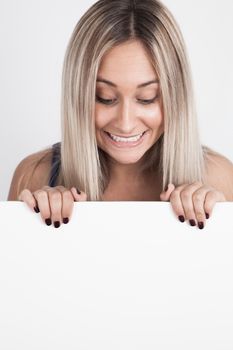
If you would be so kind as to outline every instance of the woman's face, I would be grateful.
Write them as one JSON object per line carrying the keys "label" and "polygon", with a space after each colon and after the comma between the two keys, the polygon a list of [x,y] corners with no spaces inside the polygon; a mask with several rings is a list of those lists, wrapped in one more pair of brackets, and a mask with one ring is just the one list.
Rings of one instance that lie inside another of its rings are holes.
{"label": "woman's face", "polygon": [[[163,132],[163,116],[158,79],[154,70],[142,45],[139,41],[132,41],[120,45],[110,50],[104,57],[99,68],[96,86],[95,120],[97,143],[100,148],[106,152],[114,163],[123,164],[134,164],[138,162],[152,145],[154,145]],[[135,136],[135,139],[129,139],[130,136]],[[104,82],[100,80],[106,80],[109,82]],[[111,138],[115,136],[115,141]],[[108,134],[111,133],[112,137]]]}

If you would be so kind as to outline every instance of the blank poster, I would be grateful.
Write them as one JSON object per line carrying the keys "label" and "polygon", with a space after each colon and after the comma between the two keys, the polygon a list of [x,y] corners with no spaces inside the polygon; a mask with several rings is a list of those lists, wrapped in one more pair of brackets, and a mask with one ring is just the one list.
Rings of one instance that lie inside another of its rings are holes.
{"label": "blank poster", "polygon": [[211,216],[203,230],[178,221],[173,212],[169,202],[75,202],[71,221],[57,229],[43,224],[40,214],[33,213],[24,202],[0,202],[0,350],[22,350],[63,350],[169,350],[173,349],[186,350],[233,350],[233,202],[217,203]]}

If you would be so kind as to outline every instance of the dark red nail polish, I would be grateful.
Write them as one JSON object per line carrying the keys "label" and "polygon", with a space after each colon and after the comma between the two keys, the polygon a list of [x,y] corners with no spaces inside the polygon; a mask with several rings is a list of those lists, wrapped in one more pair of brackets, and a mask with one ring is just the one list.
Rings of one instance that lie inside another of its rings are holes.
{"label": "dark red nail polish", "polygon": [[206,219],[209,219],[209,214],[207,213],[205,213],[206,217]]}
{"label": "dark red nail polish", "polygon": [[190,221],[189,219],[189,222],[191,226],[195,226],[196,224],[195,220],[191,219]]}
{"label": "dark red nail polish", "polygon": [[67,217],[65,218],[63,218],[63,223],[66,224],[69,222],[69,218]]}
{"label": "dark red nail polish", "polygon": [[78,194],[80,195],[81,193],[77,187],[76,189]]}
{"label": "dark red nail polish", "polygon": [[60,227],[60,222],[59,221],[55,221],[54,224],[55,229],[56,228]]}
{"label": "dark red nail polish", "polygon": [[45,221],[46,225],[50,226],[52,223],[51,219],[49,218],[45,219]]}
{"label": "dark red nail polish", "polygon": [[184,216],[182,215],[181,214],[178,218],[180,222],[184,222],[185,220]]}
{"label": "dark red nail polish", "polygon": [[198,225],[199,229],[203,229],[204,227],[204,223],[202,222],[198,222]]}
{"label": "dark red nail polish", "polygon": [[38,206],[35,206],[34,209],[35,212],[38,213],[41,211],[39,209]]}

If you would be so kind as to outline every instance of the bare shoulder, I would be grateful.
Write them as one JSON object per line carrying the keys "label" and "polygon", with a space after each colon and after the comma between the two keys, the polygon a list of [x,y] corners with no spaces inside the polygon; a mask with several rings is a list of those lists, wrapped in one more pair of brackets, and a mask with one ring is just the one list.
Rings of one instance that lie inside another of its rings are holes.
{"label": "bare shoulder", "polygon": [[214,152],[208,152],[205,157],[206,161],[205,163],[206,167],[205,183],[224,193],[225,197],[226,197],[227,201],[233,201],[233,163],[229,159],[222,155]]}
{"label": "bare shoulder", "polygon": [[18,200],[18,197],[22,190],[27,188],[32,192],[48,184],[49,177],[50,173],[52,153],[52,148],[48,148],[43,150],[29,155],[20,161],[15,170],[12,178],[7,200],[10,201],[14,201]]}

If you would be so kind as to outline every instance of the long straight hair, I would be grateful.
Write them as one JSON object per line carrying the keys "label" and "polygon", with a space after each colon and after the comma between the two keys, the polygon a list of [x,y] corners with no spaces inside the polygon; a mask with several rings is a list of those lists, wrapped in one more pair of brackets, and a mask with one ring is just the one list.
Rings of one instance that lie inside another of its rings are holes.
{"label": "long straight hair", "polygon": [[146,158],[143,170],[159,166],[163,179],[163,190],[169,182],[176,185],[198,181],[202,181],[204,166],[203,152],[199,137],[192,81],[188,58],[184,41],[178,25],[170,12],[160,1],[154,0],[99,0],[91,6],[78,22],[70,39],[65,56],[62,79],[61,122],[62,122],[61,159],[61,170],[59,180],[68,188],[76,186],[86,192],[88,200],[100,200],[109,179],[107,159],[106,154],[98,147],[95,134],[95,93],[98,69],[104,55],[113,47],[130,40],[139,40],[143,45],[159,78],[163,106],[164,124],[164,133],[149,151]]}
{"label": "long straight hair", "polygon": [[100,200],[109,180],[108,162],[106,153],[98,147],[96,138],[95,125],[95,111],[96,83],[98,70],[103,57],[111,48],[131,40],[139,40],[145,49],[159,79],[163,107],[164,125],[164,133],[160,138],[147,152],[142,171],[150,168],[159,170],[161,174],[163,190],[170,182],[176,186],[197,181],[202,181],[205,169],[205,149],[200,143],[194,97],[193,86],[189,62],[183,37],[178,25],[170,11],[159,0],[99,0],[90,7],[79,20],[70,38],[65,55],[62,76],[61,119],[61,166],[57,183],[68,188],[77,187],[87,194],[87,200],[93,201]]}

